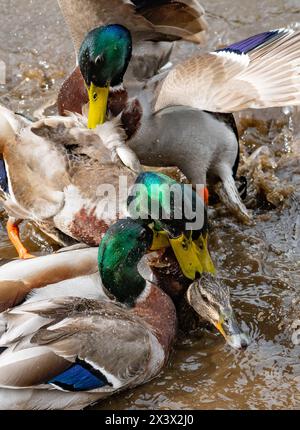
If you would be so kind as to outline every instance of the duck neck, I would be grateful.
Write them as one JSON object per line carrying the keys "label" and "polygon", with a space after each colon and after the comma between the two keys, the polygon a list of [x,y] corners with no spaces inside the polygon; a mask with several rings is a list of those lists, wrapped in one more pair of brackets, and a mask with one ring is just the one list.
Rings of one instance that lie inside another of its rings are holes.
{"label": "duck neck", "polygon": [[158,340],[164,351],[165,359],[167,361],[170,350],[176,334],[177,324],[176,310],[173,302],[170,297],[159,288],[147,281],[147,287],[141,297],[139,298],[131,312],[141,318],[150,326],[153,333]]}
{"label": "duck neck", "polygon": [[107,232],[101,242],[99,247],[98,262],[99,270],[104,288],[110,296],[114,297],[118,302],[123,303],[130,307],[130,312],[138,316],[146,322],[162,347],[166,359],[175,335],[176,329],[176,314],[175,307],[170,297],[152,283],[145,280],[140,274],[138,270],[138,264],[151,245],[153,237],[152,231],[148,228],[130,219],[126,219],[115,223]]}

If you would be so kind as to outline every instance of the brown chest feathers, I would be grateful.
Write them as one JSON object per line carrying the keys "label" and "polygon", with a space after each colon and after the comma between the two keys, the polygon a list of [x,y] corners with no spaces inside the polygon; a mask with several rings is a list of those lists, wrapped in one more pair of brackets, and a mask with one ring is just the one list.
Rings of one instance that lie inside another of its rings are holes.
{"label": "brown chest feathers", "polygon": [[109,224],[106,222],[97,218],[96,213],[96,209],[90,211],[84,208],[75,214],[71,223],[69,227],[70,232],[73,237],[80,242],[86,243],[90,246],[98,246],[109,227]]}
{"label": "brown chest feathers", "polygon": [[147,298],[137,303],[132,312],[140,317],[150,325],[159,342],[162,346],[166,355],[166,359],[167,361],[170,349],[175,337],[177,326],[176,310],[171,298],[154,285],[151,285]]}

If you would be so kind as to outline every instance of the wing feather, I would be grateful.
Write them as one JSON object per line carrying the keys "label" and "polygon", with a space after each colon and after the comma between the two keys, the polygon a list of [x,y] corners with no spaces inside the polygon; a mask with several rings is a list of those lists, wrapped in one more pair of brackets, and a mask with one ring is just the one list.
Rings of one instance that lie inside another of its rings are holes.
{"label": "wing feather", "polygon": [[43,384],[44,384],[57,374],[65,370],[70,364],[64,359],[55,354],[47,348],[41,347],[32,347],[27,349],[17,350],[10,348],[0,355],[0,387],[10,387],[23,388]]}
{"label": "wing feather", "polygon": [[[30,291],[51,285],[77,277],[91,275],[98,272],[97,263],[97,248],[86,248],[88,249],[71,250],[67,252],[38,257],[32,260],[14,261],[0,267],[0,312],[20,303]],[[60,287],[63,288],[63,282]]]}
{"label": "wing feather", "polygon": [[135,385],[152,376],[154,371],[158,371],[163,362],[163,358],[153,361],[152,352],[154,337],[148,327],[140,320],[132,315],[125,309],[115,303],[67,297],[58,299],[30,303],[22,305],[10,311],[5,312],[2,316],[6,325],[4,334],[0,339],[0,345],[7,348],[0,356],[0,386],[21,388],[28,387],[34,387],[39,388],[41,384],[46,384],[77,362],[86,363],[104,376],[111,386],[104,388],[98,388],[113,391],[128,385]]}
{"label": "wing feather", "polygon": [[279,107],[287,105],[300,105],[300,32],[282,29],[271,32],[273,36],[261,45],[255,46],[251,50],[247,44],[247,53],[237,51],[237,46],[243,46],[243,41],[226,49],[198,56],[184,62],[174,68],[169,74],[163,83],[157,98],[155,109],[159,110],[165,107],[175,105],[182,105],[214,112],[232,112],[249,108],[258,108]]}
{"label": "wing feather", "polygon": [[173,0],[149,1],[107,0],[57,0],[61,9],[71,33],[76,50],[78,50],[87,32],[98,26],[116,23],[126,26],[133,33],[133,39],[137,42],[143,40],[160,40],[170,41],[183,38],[198,42],[203,41],[203,33],[207,27],[203,9],[197,0]]}

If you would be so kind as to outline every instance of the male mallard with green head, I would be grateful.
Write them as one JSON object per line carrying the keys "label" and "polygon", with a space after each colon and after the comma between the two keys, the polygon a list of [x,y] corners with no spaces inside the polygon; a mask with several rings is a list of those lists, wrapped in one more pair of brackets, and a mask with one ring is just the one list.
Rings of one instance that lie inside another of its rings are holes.
{"label": "male mallard with green head", "polygon": [[[155,280],[147,280],[139,273],[139,264],[145,253],[149,251],[153,242],[153,231],[139,222],[128,219],[119,221],[110,228],[101,242],[98,252],[96,248],[72,249],[26,261],[15,261],[0,267],[0,302],[3,310],[12,307],[0,315],[0,347],[4,348],[0,356],[0,409],[81,409],[122,390],[137,386],[157,376],[168,359],[176,332],[176,311],[171,298],[155,285]],[[213,323],[226,338],[229,344],[237,348],[245,347],[249,342],[236,324],[229,298],[229,291],[213,277],[204,280],[211,285],[206,289],[201,287],[201,278],[193,283],[187,294],[188,301],[205,320]],[[16,306],[20,301],[24,301],[20,306]]]}
{"label": "male mallard with green head", "polygon": [[[121,14],[116,17],[117,5],[120,11],[125,3],[121,0],[111,6],[105,1],[89,1],[86,8],[81,0],[72,1],[60,0],[60,4],[74,40],[77,51],[79,68],[62,89],[59,98],[59,110],[76,108],[80,110],[82,105],[89,101],[90,127],[105,117],[108,95],[108,111],[118,114],[122,111],[123,126],[127,133],[129,144],[136,153],[142,164],[156,166],[176,165],[193,184],[206,184],[206,180],[212,183],[221,180],[218,192],[225,204],[244,222],[250,222],[250,217],[240,198],[234,182],[239,160],[238,133],[232,113],[249,108],[265,108],[299,104],[299,70],[300,32],[288,29],[282,29],[265,32],[214,52],[200,54],[151,79],[158,69],[153,68],[153,73],[145,73],[142,77],[135,76],[137,68],[132,65],[126,71],[132,46],[138,45],[139,49],[144,43],[145,61],[147,65],[147,41],[160,39],[160,37],[147,39],[146,27],[144,35],[134,20],[142,17],[138,6],[128,19]],[[116,45],[124,51],[115,63],[116,69],[109,63]],[[150,2],[148,9],[155,8],[157,2]],[[100,87],[97,91],[97,76],[101,76]],[[78,32],[78,22],[83,19],[83,24]],[[118,88],[124,80],[124,91]],[[171,1],[163,1],[163,5],[175,3]],[[99,100],[100,90],[105,96]],[[123,71],[119,61],[123,58]],[[104,50],[101,42],[106,39]],[[77,103],[72,107],[71,99]],[[79,40],[83,41],[79,50]],[[87,33],[83,38],[83,29]],[[196,2],[180,2],[187,4]],[[169,31],[171,27],[163,27]],[[118,71],[117,77],[113,71]],[[179,16],[176,24],[180,22]]]}
{"label": "male mallard with green head", "polygon": [[[77,115],[66,117],[49,117],[32,123],[0,106],[0,150],[3,155],[7,176],[7,187],[3,187],[2,194],[3,204],[9,216],[8,233],[21,258],[32,257],[20,241],[17,228],[19,222],[25,219],[33,221],[47,234],[62,242],[70,239],[97,247],[108,228],[117,220],[126,217],[128,213],[127,204],[128,192],[135,182],[146,185],[148,178],[155,184],[169,186],[177,184],[165,175],[146,173],[140,176],[141,167],[134,153],[123,141],[122,132],[117,119],[98,126],[90,131],[86,126],[86,119]],[[204,219],[196,242],[191,237],[191,232],[186,232],[184,217],[171,241],[171,245],[175,248],[185,275],[190,279],[194,279],[196,272],[202,273],[207,264],[213,270],[206,243],[202,244],[199,238],[205,230]],[[203,202],[194,192],[191,201],[196,197],[201,211],[205,212]],[[151,186],[146,198],[151,198]],[[163,237],[163,241],[168,243],[168,237]],[[185,252],[179,253],[184,244]],[[166,236],[171,235],[166,228]],[[146,218],[152,219],[146,213]],[[157,237],[160,242],[158,230]]]}

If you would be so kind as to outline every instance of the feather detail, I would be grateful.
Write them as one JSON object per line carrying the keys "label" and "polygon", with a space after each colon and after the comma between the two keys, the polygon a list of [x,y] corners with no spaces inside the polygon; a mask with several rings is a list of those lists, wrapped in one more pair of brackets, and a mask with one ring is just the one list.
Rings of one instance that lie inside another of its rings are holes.
{"label": "feather detail", "polygon": [[56,376],[51,380],[47,383],[54,385],[63,389],[67,391],[89,391],[94,389],[103,387],[109,384],[104,375],[99,374],[95,374],[95,372],[92,368],[88,368],[84,362],[79,363],[81,364],[74,364],[62,373]]}
{"label": "feather detail", "polygon": [[[0,307],[1,311],[18,304],[23,300],[25,296],[33,290],[62,282],[61,289],[63,292],[64,283],[77,277],[91,275],[98,273],[97,262],[97,248],[86,248],[88,249],[73,250],[63,253],[59,253],[28,260],[21,260],[13,261],[0,267]],[[99,295],[101,290],[99,287]]]}
{"label": "feather detail", "polygon": [[272,30],[274,31],[265,32],[255,35],[244,40],[233,44],[227,47],[228,48],[221,49],[215,52],[234,52],[240,54],[247,53],[260,46],[270,43],[276,39],[281,37],[282,32],[283,33],[287,31],[284,29]]}
{"label": "feather detail", "polygon": [[248,108],[257,108],[278,107],[288,105],[300,105],[300,32],[291,30],[276,30],[233,45],[229,49],[225,49],[212,53],[204,54],[186,61],[175,67],[169,74],[162,85],[154,109],[159,110],[171,105],[183,105],[213,112],[233,112]]}
{"label": "feather detail", "polygon": [[[56,385],[61,389],[67,389],[62,384],[70,384],[73,377],[74,389],[95,390],[101,394],[104,381],[110,392],[131,385],[136,385],[154,376],[164,363],[165,357],[156,337],[152,333],[150,327],[142,321],[139,317],[132,315],[123,307],[113,303],[69,297],[50,300],[27,303],[2,314],[2,320],[5,331],[0,340],[0,344],[7,348],[0,356],[0,387],[24,387],[36,386],[39,390],[39,385],[49,383]],[[95,379],[88,377],[87,373],[77,367],[68,373],[74,364],[79,364],[98,378],[98,387],[95,386]],[[75,381],[77,375],[79,379]]]}
{"label": "feather detail", "polygon": [[[48,234],[55,238],[62,233],[73,239],[94,246],[98,245],[108,226],[124,213],[123,206],[112,210],[112,204],[107,212],[102,191],[107,185],[118,190],[121,176],[127,177],[129,186],[133,183],[136,173],[142,170],[137,156],[125,143],[125,133],[120,123],[120,117],[115,118],[92,130],[87,129],[85,116],[77,114],[71,114],[67,117],[58,116],[46,117],[38,121],[27,124],[20,118],[5,109],[2,117],[0,108],[0,121],[4,121],[4,126],[0,133],[4,132],[3,149],[9,194],[2,191],[3,205],[9,216],[19,220],[32,220]],[[8,114],[12,120],[18,120],[21,129],[15,134],[7,118]]]}
{"label": "feather detail", "polygon": [[14,387],[18,388],[44,384],[58,373],[61,372],[69,365],[67,361],[55,354],[45,347],[33,347],[20,350],[15,350],[12,348],[5,350],[0,356],[0,387]]}
{"label": "feather detail", "polygon": [[183,39],[191,40],[198,43],[203,41],[203,34],[207,28],[207,24],[204,15],[204,11],[197,0],[164,0],[159,2],[116,0],[58,0],[59,4],[72,36],[77,53],[85,36],[89,31],[98,26],[116,23],[123,25],[129,29],[133,34],[135,42],[142,40],[165,40],[169,41]]}

